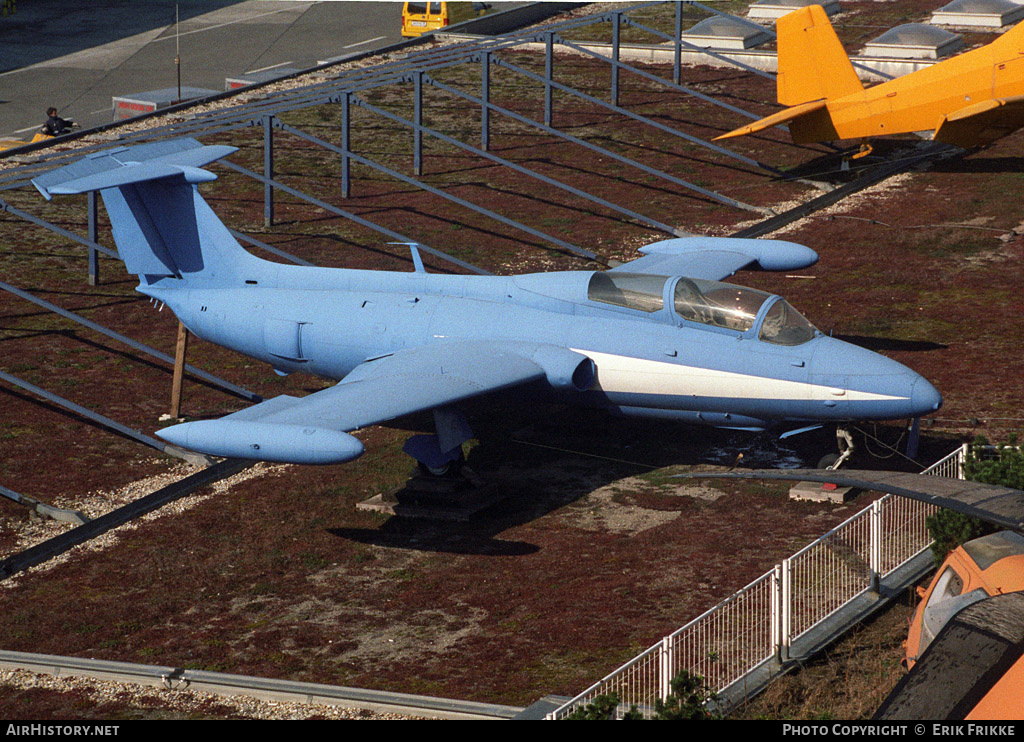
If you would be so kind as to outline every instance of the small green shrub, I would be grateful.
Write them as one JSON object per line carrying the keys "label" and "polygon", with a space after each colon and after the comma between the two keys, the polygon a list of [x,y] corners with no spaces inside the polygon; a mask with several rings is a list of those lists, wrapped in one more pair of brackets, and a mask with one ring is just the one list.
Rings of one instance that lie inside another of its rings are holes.
{"label": "small green shrub", "polygon": [[[982,436],[977,437],[968,447],[964,465],[964,476],[969,480],[1019,489],[1024,489],[1024,453],[1019,446],[1017,434],[1011,434],[1006,442],[993,446]],[[966,542],[995,531],[995,527],[979,519],[950,510],[942,510],[925,520],[929,533],[935,542],[931,548],[936,567],[942,564],[949,552]]]}
{"label": "small green shrub", "polygon": [[[653,720],[706,720],[723,718],[719,713],[708,708],[708,701],[714,701],[716,696],[705,682],[702,676],[682,671],[670,681],[671,692],[665,700],[659,699],[655,701]],[[566,718],[570,720],[616,720],[621,701],[616,693],[599,695],[589,704],[576,710]],[[644,720],[644,716],[634,704],[620,719],[624,720]]]}

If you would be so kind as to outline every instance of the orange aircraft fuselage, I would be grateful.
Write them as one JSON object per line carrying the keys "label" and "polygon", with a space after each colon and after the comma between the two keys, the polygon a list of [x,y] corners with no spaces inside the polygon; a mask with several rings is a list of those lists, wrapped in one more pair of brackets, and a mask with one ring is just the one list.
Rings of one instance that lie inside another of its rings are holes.
{"label": "orange aircraft fuselage", "polygon": [[750,134],[781,124],[788,124],[794,142],[799,143],[853,139],[913,132],[933,132],[933,139],[965,147],[987,144],[1024,126],[1024,23],[1010,30],[992,43],[909,74],[865,89],[840,43],[822,7],[810,5],[778,19],[778,101],[789,108],[717,138],[721,139]]}

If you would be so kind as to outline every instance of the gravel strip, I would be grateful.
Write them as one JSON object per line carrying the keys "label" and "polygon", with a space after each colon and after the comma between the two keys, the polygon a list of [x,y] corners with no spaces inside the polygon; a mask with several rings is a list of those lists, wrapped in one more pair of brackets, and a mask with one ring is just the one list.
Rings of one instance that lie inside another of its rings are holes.
{"label": "gravel strip", "polygon": [[[61,677],[34,673],[23,670],[0,670],[0,696],[9,694],[12,688],[21,690],[42,689],[56,693],[74,692],[94,703],[107,707],[104,711],[121,708],[127,711],[133,709],[166,718],[168,712],[194,717],[281,720],[304,719],[327,719],[396,720],[417,718],[381,712],[337,706],[265,701],[245,696],[223,696],[185,690],[165,690],[151,687],[67,676]],[[138,714],[133,714],[128,718],[138,718]]]}

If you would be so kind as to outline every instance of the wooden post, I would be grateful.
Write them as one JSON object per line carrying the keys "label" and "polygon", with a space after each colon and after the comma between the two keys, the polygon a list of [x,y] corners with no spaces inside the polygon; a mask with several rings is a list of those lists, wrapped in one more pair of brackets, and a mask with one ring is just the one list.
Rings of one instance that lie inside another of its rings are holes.
{"label": "wooden post", "polygon": [[181,401],[181,392],[188,338],[188,330],[179,320],[176,348],[174,369],[173,373],[170,418],[176,419],[180,417]]}

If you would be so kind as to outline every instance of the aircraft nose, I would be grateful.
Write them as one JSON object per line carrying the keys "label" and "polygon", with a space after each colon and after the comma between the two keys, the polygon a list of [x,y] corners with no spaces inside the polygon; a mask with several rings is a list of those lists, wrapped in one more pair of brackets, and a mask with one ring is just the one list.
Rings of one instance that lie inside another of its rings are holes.
{"label": "aircraft nose", "polygon": [[864,348],[830,338],[814,355],[811,367],[811,382],[828,387],[832,399],[826,401],[837,413],[844,412],[854,418],[871,419],[895,419],[920,417],[934,412],[940,408],[942,403],[941,395],[924,377],[896,361]]}
{"label": "aircraft nose", "polygon": [[923,377],[918,375],[911,388],[911,406],[914,412],[909,417],[918,417],[932,413],[940,409],[943,402],[942,396],[934,386]]}
{"label": "aircraft nose", "polygon": [[942,404],[942,397],[935,387],[926,379],[909,368],[890,359],[878,355],[879,359],[873,367],[874,374],[851,375],[852,385],[887,396],[888,400],[882,403],[888,418],[916,418],[930,414],[938,410]]}

